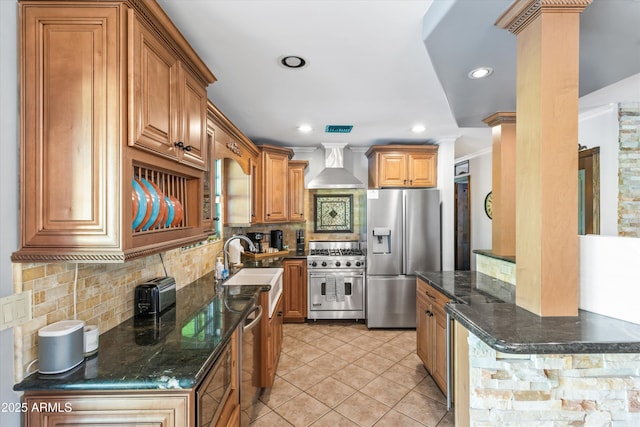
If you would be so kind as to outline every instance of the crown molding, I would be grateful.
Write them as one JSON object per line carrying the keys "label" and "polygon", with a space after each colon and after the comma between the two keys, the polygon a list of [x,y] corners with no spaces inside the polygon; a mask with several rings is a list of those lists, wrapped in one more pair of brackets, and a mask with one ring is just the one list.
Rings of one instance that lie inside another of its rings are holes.
{"label": "crown molding", "polygon": [[516,112],[497,112],[483,119],[483,122],[489,126],[492,127],[503,124],[514,123],[516,122]]}
{"label": "crown molding", "polygon": [[494,25],[507,30],[517,35],[542,13],[581,13],[585,8],[591,4],[593,0],[516,0],[496,21]]}

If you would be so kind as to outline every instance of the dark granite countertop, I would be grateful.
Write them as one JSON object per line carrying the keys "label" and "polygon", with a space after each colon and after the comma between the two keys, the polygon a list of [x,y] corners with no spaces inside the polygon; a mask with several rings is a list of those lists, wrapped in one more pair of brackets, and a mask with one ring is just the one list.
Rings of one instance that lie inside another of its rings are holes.
{"label": "dark granite countertop", "polygon": [[516,263],[516,259],[515,256],[508,256],[498,255],[494,253],[490,250],[482,250],[476,249],[478,250],[473,250],[473,253],[482,255],[496,259],[513,263]]}
{"label": "dark granite countertop", "polygon": [[280,254],[272,256],[267,256],[259,258],[242,257],[242,268],[267,268],[282,267],[282,262],[287,259],[306,259],[308,255],[308,251],[303,252],[299,253],[291,249],[288,254]]}
{"label": "dark granite countertop", "polygon": [[444,308],[452,317],[494,349],[505,353],[520,354],[578,354],[601,353],[640,353],[640,325],[581,310],[576,317],[541,317],[515,305],[513,297],[506,298],[503,292],[510,285],[515,292],[513,285],[492,278],[480,273],[468,272],[418,272],[417,275],[453,300]]}
{"label": "dark granite countertop", "polygon": [[457,302],[466,304],[473,303],[490,303],[494,302],[501,303],[506,302],[511,303],[515,303],[515,287],[510,284],[481,273],[465,271],[444,271],[430,272],[416,271],[417,276],[448,297]]}
{"label": "dark granite countertop", "polygon": [[13,387],[15,391],[38,390],[116,390],[147,389],[175,389],[194,388],[214,362],[236,328],[252,308],[260,293],[269,288],[264,286],[225,286],[221,293],[216,293],[215,279],[212,272],[176,292],[176,305],[162,314],[159,318],[145,319],[131,318],[99,336],[99,351],[95,356],[88,358],[76,368],[63,374],[32,374]]}

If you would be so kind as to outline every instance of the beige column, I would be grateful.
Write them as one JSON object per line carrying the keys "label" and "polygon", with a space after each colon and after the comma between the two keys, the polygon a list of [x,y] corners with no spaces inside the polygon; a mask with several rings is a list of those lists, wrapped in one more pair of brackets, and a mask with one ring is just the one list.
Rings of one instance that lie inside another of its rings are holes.
{"label": "beige column", "polygon": [[577,231],[578,105],[579,24],[580,14],[592,0],[516,0],[495,24],[517,35],[517,89],[516,112],[519,119],[516,140],[516,304],[540,316],[576,316],[578,311],[578,273],[579,253]]}
{"label": "beige column", "polygon": [[492,228],[492,252],[497,255],[504,256],[516,256],[515,195],[516,141],[516,117],[514,112],[498,112],[482,120],[492,128],[492,201],[493,205]]}

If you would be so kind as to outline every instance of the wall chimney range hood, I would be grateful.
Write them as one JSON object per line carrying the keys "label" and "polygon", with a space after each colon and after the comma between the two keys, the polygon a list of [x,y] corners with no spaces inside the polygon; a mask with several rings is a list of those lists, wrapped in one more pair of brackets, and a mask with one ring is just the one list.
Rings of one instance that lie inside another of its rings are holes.
{"label": "wall chimney range hood", "polygon": [[347,145],[344,143],[322,143],[325,150],[325,168],[307,184],[307,189],[326,189],[349,188],[363,188],[366,186],[352,174],[343,167],[343,148]]}

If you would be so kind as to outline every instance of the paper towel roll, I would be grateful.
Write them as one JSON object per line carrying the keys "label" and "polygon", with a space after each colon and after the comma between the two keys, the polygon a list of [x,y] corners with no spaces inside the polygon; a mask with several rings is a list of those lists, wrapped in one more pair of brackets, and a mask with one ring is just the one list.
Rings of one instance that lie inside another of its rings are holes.
{"label": "paper towel roll", "polygon": [[99,339],[99,330],[98,326],[94,325],[89,325],[84,327],[84,356],[86,357],[92,355],[96,353],[98,349]]}
{"label": "paper towel roll", "polygon": [[232,265],[239,264],[241,260],[241,253],[245,251],[238,239],[234,239],[229,245],[229,261]]}

